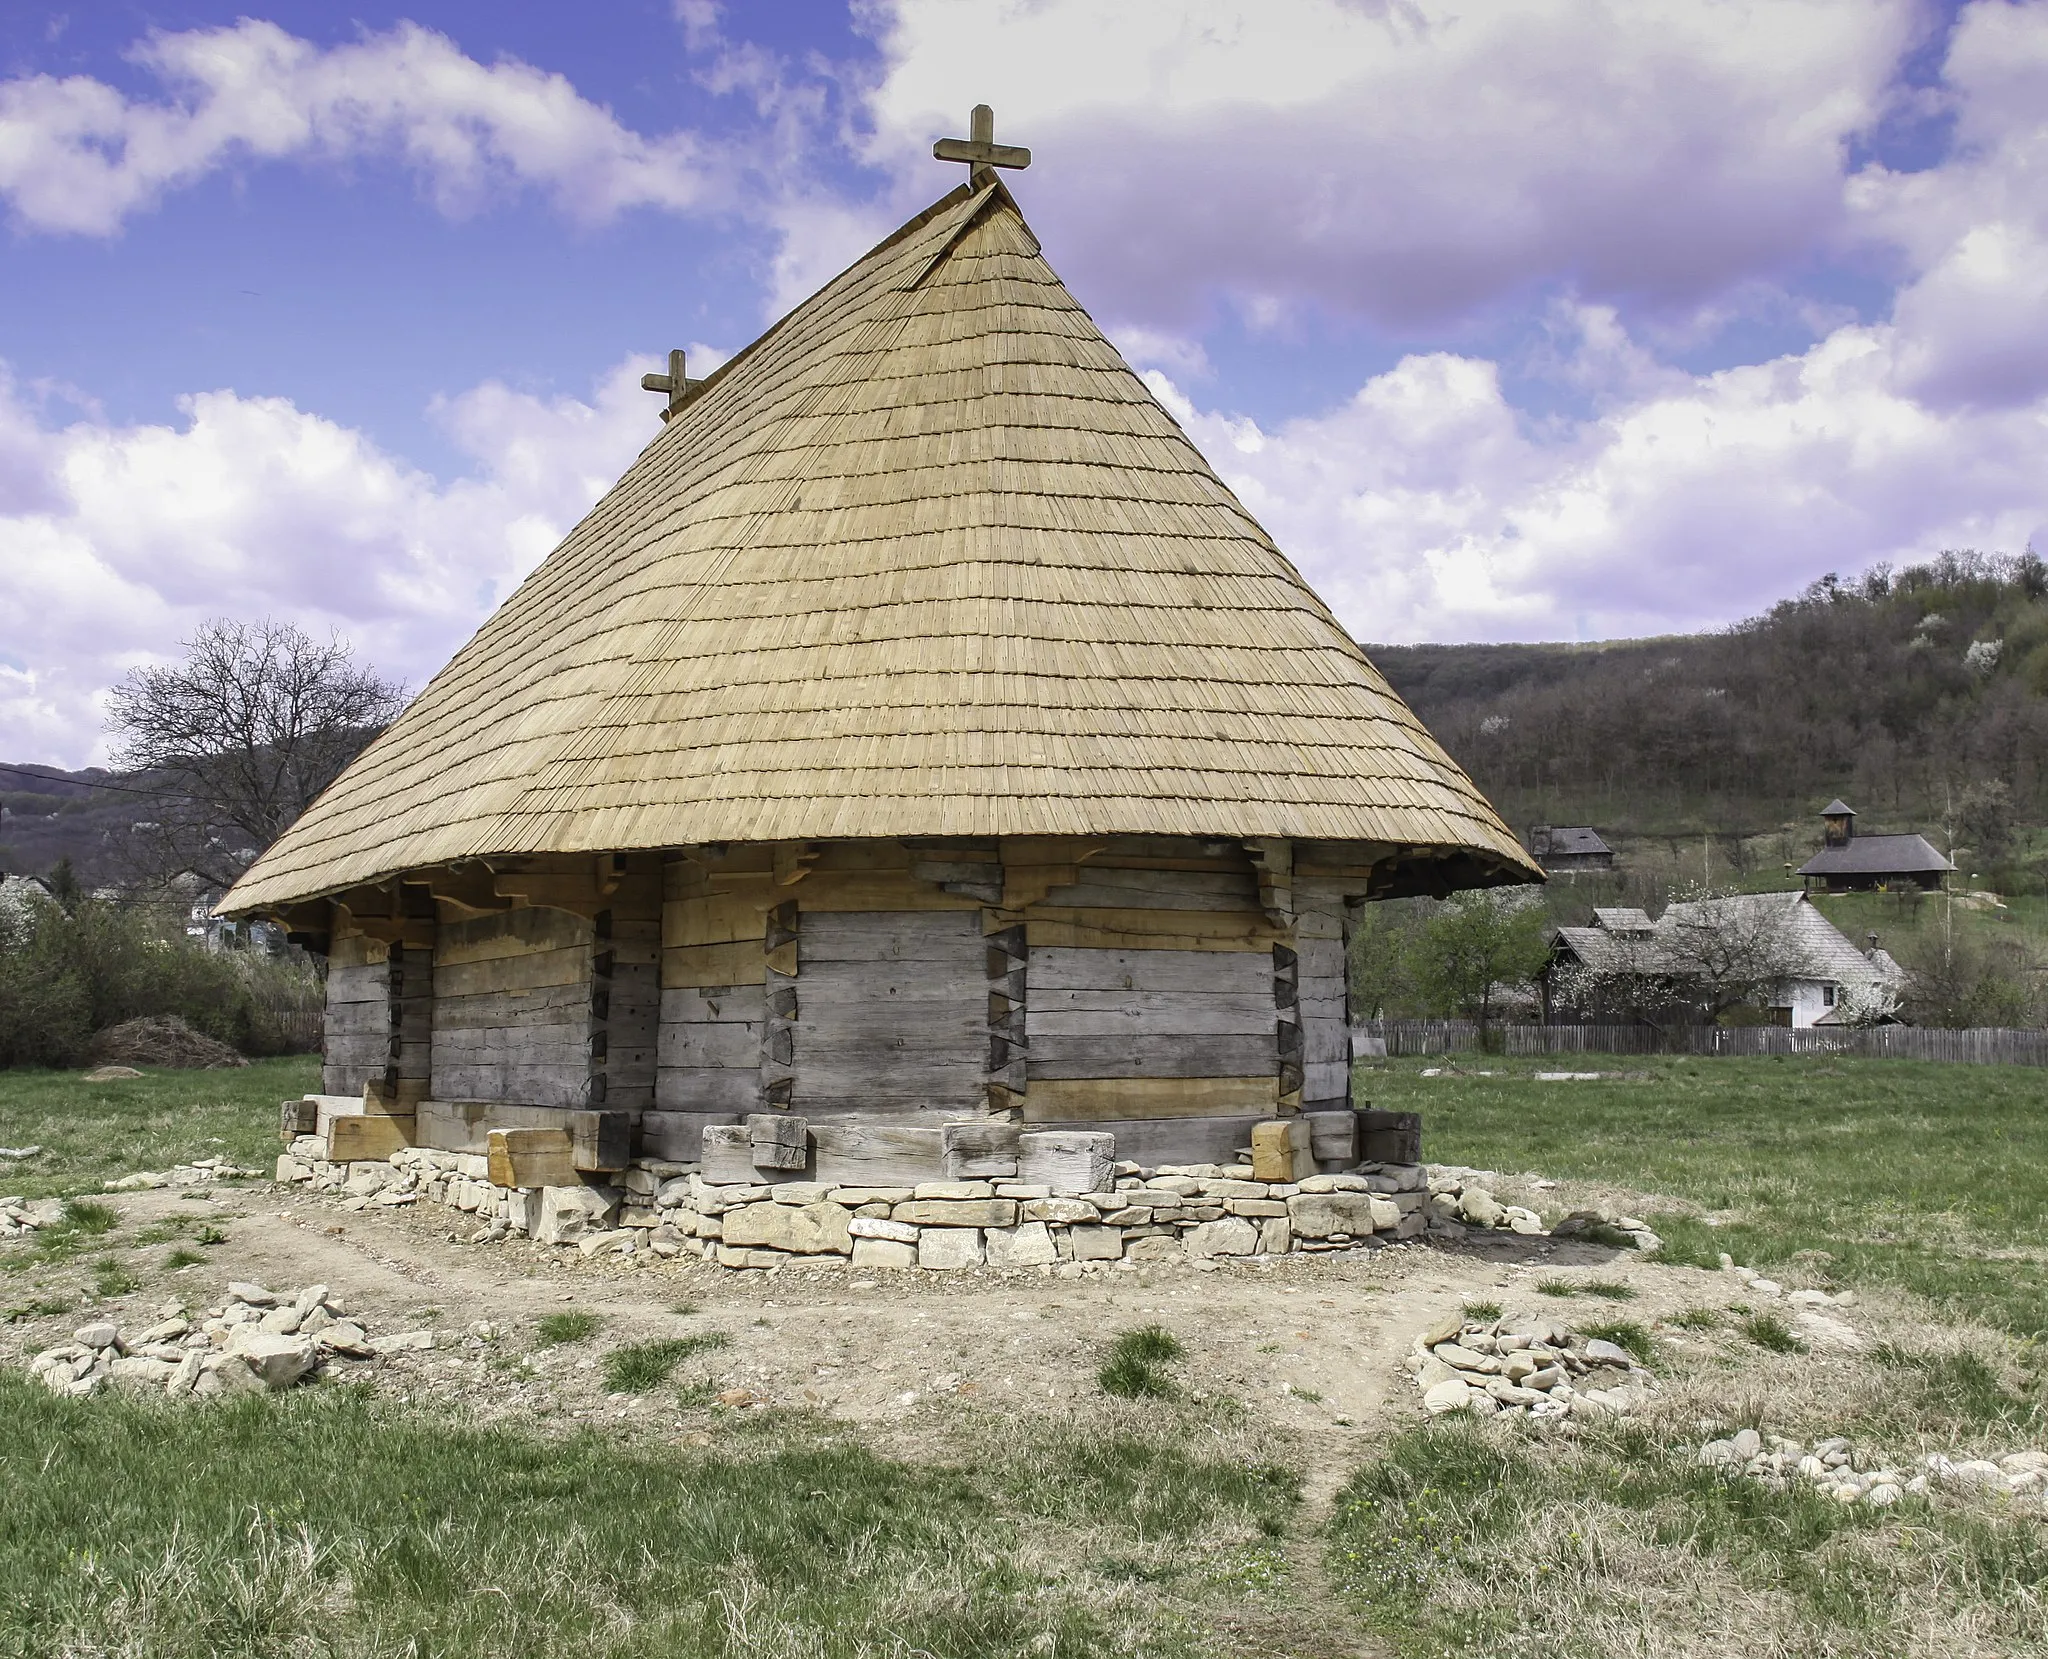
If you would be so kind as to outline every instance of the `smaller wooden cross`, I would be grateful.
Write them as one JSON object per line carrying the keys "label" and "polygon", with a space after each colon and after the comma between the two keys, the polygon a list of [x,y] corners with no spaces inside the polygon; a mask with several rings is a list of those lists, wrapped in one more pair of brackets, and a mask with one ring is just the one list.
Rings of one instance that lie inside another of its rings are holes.
{"label": "smaller wooden cross", "polygon": [[645,390],[667,394],[668,402],[662,413],[664,423],[673,418],[703,385],[704,381],[685,378],[685,351],[675,348],[668,353],[669,372],[665,374],[646,374],[640,383]]}
{"label": "smaller wooden cross", "polygon": [[970,167],[970,184],[979,185],[990,180],[996,167],[1019,169],[1028,167],[1031,158],[1029,148],[995,144],[994,139],[994,118],[992,108],[984,104],[975,106],[971,114],[969,140],[941,139],[934,144],[933,153],[936,159],[967,163]]}

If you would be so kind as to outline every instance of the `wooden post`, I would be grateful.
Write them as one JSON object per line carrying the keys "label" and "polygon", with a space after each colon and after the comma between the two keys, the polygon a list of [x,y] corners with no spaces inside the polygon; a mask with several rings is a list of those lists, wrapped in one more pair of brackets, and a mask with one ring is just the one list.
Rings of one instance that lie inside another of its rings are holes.
{"label": "wooden post", "polygon": [[1027,985],[1028,951],[1025,926],[1017,924],[988,931],[990,913],[984,912],[984,921],[988,991],[988,1106],[991,1111],[1013,1112],[1022,1108],[1027,1088]]}
{"label": "wooden post", "polygon": [[794,1038],[798,1007],[798,974],[799,906],[794,899],[775,904],[767,913],[764,936],[765,1015],[762,1024],[760,1086],[760,1102],[771,1109],[786,1110],[793,1102],[795,1082]]}
{"label": "wooden post", "polygon": [[1276,1017],[1275,1029],[1279,1102],[1282,1112],[1300,1108],[1305,1073],[1303,1034],[1300,1021],[1298,953],[1288,945],[1274,944],[1273,949],[1273,982]]}

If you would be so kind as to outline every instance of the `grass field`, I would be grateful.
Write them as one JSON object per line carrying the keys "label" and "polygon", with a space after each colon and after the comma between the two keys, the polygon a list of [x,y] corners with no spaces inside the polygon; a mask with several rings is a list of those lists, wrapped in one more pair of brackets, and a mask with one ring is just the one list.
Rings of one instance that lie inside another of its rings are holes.
{"label": "grass field", "polygon": [[1297,1498],[1293,1475],[1197,1451],[1203,1425],[1094,1437],[1028,1424],[975,1463],[891,1461],[802,1416],[748,1416],[715,1452],[630,1448],[591,1432],[567,1440],[468,1428],[337,1385],[209,1410],[111,1399],[69,1402],[10,1376],[0,1393],[0,1655],[145,1654],[166,1659],[274,1659],[278,1656],[497,1653],[601,1659],[631,1655],[1046,1656],[1173,1659],[1200,1651],[1206,1621],[1288,1526]]}
{"label": "grass field", "polygon": [[318,1057],[296,1056],[252,1062],[247,1068],[204,1072],[152,1071],[141,1078],[101,1084],[85,1083],[82,1073],[23,1069],[0,1072],[0,1147],[40,1146],[44,1150],[32,1160],[0,1162],[0,1191],[32,1198],[97,1192],[105,1180],[198,1157],[221,1156],[268,1173],[278,1153],[277,1128],[279,1102],[319,1088]]}
{"label": "grass field", "polygon": [[[1397,1061],[1360,1071],[1360,1091],[1378,1107],[1423,1113],[1425,1155],[1435,1161],[1605,1183],[1687,1201],[1690,1212],[1649,1217],[1666,1242],[1664,1259],[1713,1267],[1721,1250],[1757,1269],[1800,1264],[1825,1283],[1908,1288],[1940,1306],[2028,1336],[2048,1330],[2048,1077],[2033,1069],[1832,1058],[1703,1059],[1575,1056],[1568,1061],[1468,1058],[1455,1074],[1423,1077],[1428,1061]],[[1541,1082],[1534,1073],[1565,1068],[1626,1074],[1595,1082]]]}
{"label": "grass field", "polygon": [[[1719,1250],[1792,1279],[1914,1294],[1866,1353],[1813,1352],[1728,1287],[1632,1258],[1472,1279],[1476,1292],[1610,1333],[1648,1361],[1664,1390],[1644,1416],[1604,1423],[1418,1422],[1401,1384],[1382,1434],[1313,1481],[1334,1444],[1263,1414],[1253,1395],[1190,1385],[1203,1356],[1154,1323],[1105,1326],[1082,1368],[1087,1395],[1060,1412],[963,1407],[892,1443],[847,1419],[782,1409],[725,1410],[698,1373],[729,1339],[717,1330],[620,1342],[608,1314],[566,1307],[536,1320],[533,1351],[583,1348],[609,1391],[662,1407],[655,1434],[527,1417],[483,1427],[455,1406],[339,1382],[214,1406],[105,1396],[70,1401],[0,1370],[0,1657],[115,1654],[179,1659],[511,1652],[547,1659],[673,1654],[791,1659],[1218,1659],[1227,1654],[1495,1659],[1502,1654],[1883,1658],[1902,1652],[1980,1659],[2048,1652],[2048,1537],[2037,1520],[1947,1497],[1877,1513],[1721,1477],[1694,1456],[1701,1435],[1751,1424],[1812,1440],[1843,1432],[1887,1462],[2048,1446],[2048,1093],[2030,1071],[1852,1060],[1577,1059],[1571,1068],[1625,1074],[1592,1082],[1538,1082],[1562,1062],[1470,1058],[1467,1068],[1425,1078],[1426,1061],[1393,1062],[1359,1074],[1374,1105],[1422,1111],[1428,1157],[1661,1198],[1651,1208],[1672,1259],[1711,1267]],[[90,1196],[106,1177],[215,1151],[259,1166],[275,1148],[275,1102],[310,1085],[308,1061],[99,1087],[62,1074],[0,1073],[0,1143],[48,1147],[6,1190],[75,1195],[66,1223],[3,1251],[6,1298],[22,1307],[66,1284],[80,1307],[171,1270],[194,1230],[137,1229]]]}

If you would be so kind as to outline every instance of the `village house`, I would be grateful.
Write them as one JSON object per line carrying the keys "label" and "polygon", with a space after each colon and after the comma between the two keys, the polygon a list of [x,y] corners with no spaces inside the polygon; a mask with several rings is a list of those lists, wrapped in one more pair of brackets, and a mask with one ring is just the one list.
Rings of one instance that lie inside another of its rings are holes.
{"label": "village house", "polygon": [[31,875],[0,874],[0,913],[17,920],[24,920],[33,915],[35,906],[55,903],[50,883],[42,877]]}
{"label": "village house", "polygon": [[759,1170],[764,1180],[923,1180],[1017,1168],[1019,1135],[1071,1130],[1142,1164],[1229,1160],[1275,1122],[1327,1168],[1354,1162],[1345,940],[1359,903],[1540,879],[1539,868],[1059,281],[994,165],[1021,164],[977,112],[976,137],[940,146],[972,174],[713,373],[695,380],[671,353],[663,425],[623,478],[223,901],[225,915],[272,918],[329,960],[325,1091],[368,1099],[398,1144],[480,1155],[494,1130],[575,1122],[578,1169],[593,1177],[636,1156]]}
{"label": "village house", "polygon": [[1596,908],[1593,926],[1559,928],[1541,983],[1546,1021],[1665,1024],[1745,1013],[1766,1022],[1795,1028],[1877,1023],[1893,1019],[1904,974],[1872,935],[1868,950],[1860,950],[1813,905],[1804,891],[1728,896],[1673,903],[1654,921],[1640,908]]}
{"label": "village house", "polygon": [[1612,871],[1616,865],[1616,855],[1594,828],[1581,826],[1572,827],[1535,826],[1530,829],[1527,849],[1547,875],[1573,875],[1578,873]]}
{"label": "village house", "polygon": [[1817,885],[1831,893],[1879,890],[1940,890],[1956,866],[1918,833],[1858,835],[1855,828],[1856,812],[1838,798],[1822,810],[1823,838],[1822,850],[1797,870],[1810,891]]}

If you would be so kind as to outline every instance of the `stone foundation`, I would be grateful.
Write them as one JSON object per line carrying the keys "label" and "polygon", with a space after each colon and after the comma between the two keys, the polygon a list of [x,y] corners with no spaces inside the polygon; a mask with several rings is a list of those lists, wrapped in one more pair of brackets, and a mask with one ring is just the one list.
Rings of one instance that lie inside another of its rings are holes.
{"label": "stone foundation", "polygon": [[964,1180],[867,1187],[805,1180],[772,1184],[708,1181],[698,1165],[641,1158],[611,1181],[518,1190],[492,1185],[486,1156],[404,1147],[382,1162],[333,1163],[318,1136],[299,1136],[277,1164],[277,1179],[340,1194],[354,1208],[440,1203],[477,1217],[479,1238],[517,1236],[584,1251],[696,1257],[725,1268],[758,1269],[797,1265],[944,1271],[977,1267],[1085,1271],[1089,1264],[1188,1262],[1331,1252],[1419,1237],[1429,1223],[1427,1175],[1420,1165],[1362,1164],[1353,1172],[1314,1174],[1289,1183],[1255,1180],[1250,1166],[1115,1164],[1096,1191],[1060,1192],[1051,1181]]}

